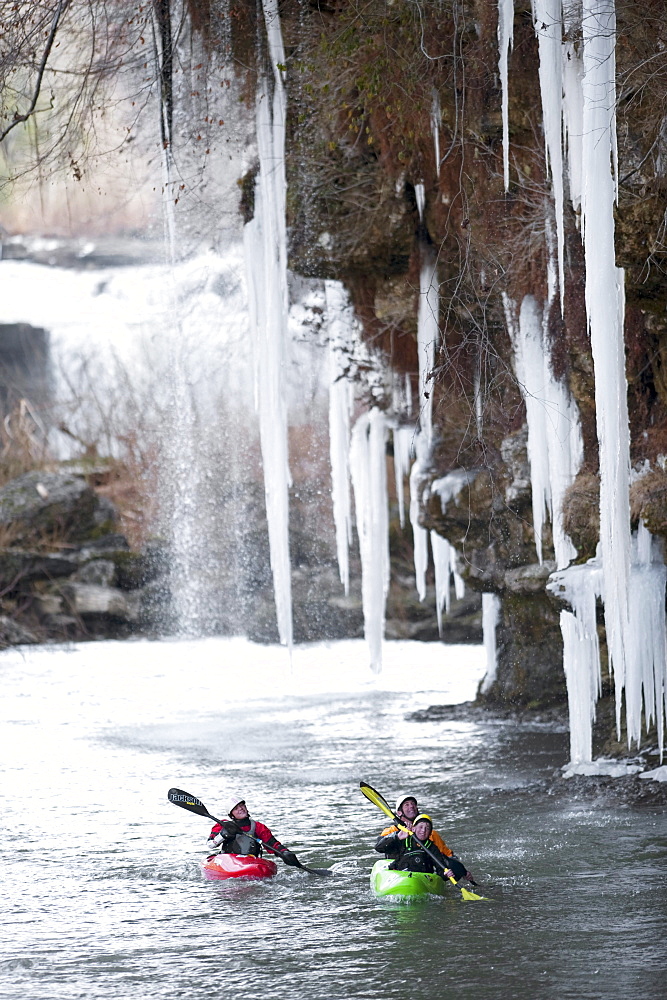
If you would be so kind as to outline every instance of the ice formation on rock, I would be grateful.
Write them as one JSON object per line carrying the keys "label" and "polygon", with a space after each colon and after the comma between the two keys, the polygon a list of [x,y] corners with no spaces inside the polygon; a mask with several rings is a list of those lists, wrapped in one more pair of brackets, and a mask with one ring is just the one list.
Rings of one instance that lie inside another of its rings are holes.
{"label": "ice formation on rock", "polygon": [[288,528],[290,475],[288,457],[287,410],[284,387],[284,368],[286,359],[288,303],[285,205],[286,191],[285,168],[285,121],[286,105],[282,71],[285,60],[276,0],[263,0],[273,77],[272,95],[268,79],[259,77],[256,99],[256,122],[259,163],[260,167],[255,186],[255,216],[244,228],[250,323],[253,336],[256,377],[256,400],[258,405],[271,562],[280,642],[292,649],[292,628],[291,573]]}
{"label": "ice formation on rock", "polygon": [[508,82],[508,68],[509,52],[513,44],[514,0],[498,0],[498,21],[499,71],[502,93],[503,158],[505,191],[509,189],[509,105]]}
{"label": "ice formation on rock", "polygon": [[388,533],[388,506],[386,460],[387,421],[382,411],[374,407],[371,411],[361,415],[353,427],[350,454],[350,463],[355,500],[356,519],[362,567],[362,595],[365,635],[369,648],[371,670],[379,672],[382,666],[382,649],[384,634],[386,599],[389,587],[390,571]]}
{"label": "ice formation on rock", "polygon": [[416,587],[420,602],[424,600],[426,595],[426,575],[428,564],[428,531],[419,522],[420,505],[423,498],[420,486],[424,470],[424,460],[429,451],[423,434],[418,434],[415,439],[416,457],[410,473],[410,520],[413,533],[413,555],[414,559]]}
{"label": "ice formation on rock", "polygon": [[539,50],[539,75],[543,117],[546,163],[552,179],[555,214],[556,218],[557,252],[561,313],[564,313],[564,248],[563,183],[562,114],[563,71],[562,40],[562,23],[561,0],[532,0],[533,17]]}
{"label": "ice formation on rock", "polygon": [[430,534],[435,576],[436,610],[439,633],[442,637],[443,626],[442,617],[443,608],[449,614],[451,603],[451,594],[450,583],[453,578],[456,598],[460,599],[464,596],[465,590],[464,582],[457,569],[457,554],[455,548],[442,536],[432,530]]}
{"label": "ice formation on rock", "polygon": [[404,528],[405,520],[404,479],[410,472],[410,461],[413,450],[413,443],[416,431],[410,426],[401,426],[393,428],[393,444],[395,479],[400,527]]}
{"label": "ice formation on rock", "polygon": [[[667,570],[660,545],[640,521],[637,533],[633,536],[631,550],[629,626],[627,632],[627,662],[625,692],[628,747],[640,741],[643,717],[646,728],[653,722],[656,726],[660,753],[664,747],[664,719],[667,708],[667,642],[664,607]],[[595,716],[595,707],[601,686],[596,610],[597,601],[605,598],[606,577],[600,545],[596,558],[583,565],[570,567],[551,576],[548,588],[569,604],[572,611],[561,611],[561,627],[564,644],[564,660],[570,715],[570,749],[572,766],[592,762],[592,726]]]}
{"label": "ice formation on rock", "polygon": [[346,596],[349,592],[349,547],[352,541],[352,522],[350,492],[350,419],[353,403],[353,386],[344,373],[343,348],[350,341],[353,318],[349,298],[343,286],[337,281],[325,281],[325,289],[329,336],[330,378],[329,401],[329,438],[332,481],[332,497],[337,553],[340,577]]}
{"label": "ice formation on rock", "polygon": [[420,273],[420,288],[417,341],[419,372],[419,415],[421,431],[430,447],[432,435],[432,387],[431,378],[439,336],[438,314],[439,310],[439,290],[436,269],[436,257],[430,245],[422,248],[422,263]]}
{"label": "ice formation on rock", "polygon": [[546,514],[551,518],[554,547],[558,568],[566,567],[577,552],[562,527],[562,501],[566,490],[576,475],[583,459],[583,446],[578,409],[565,385],[553,376],[545,327],[546,313],[533,295],[523,298],[518,320],[514,303],[505,295],[504,300],[507,324],[514,349],[515,369],[525,403],[528,428],[528,454],[531,470],[533,521],[538,560],[542,562],[542,534]]}
{"label": "ice formation on rock", "polygon": [[629,497],[629,433],[623,328],[624,312],[624,274],[615,264],[614,223],[614,204],[616,196],[615,54],[616,32],[614,0],[582,0],[583,59],[583,117],[581,222],[586,268],[585,298],[595,373],[595,395],[600,464],[600,538],[604,583],[605,623],[610,666],[614,673],[617,705],[617,724],[620,730],[622,692],[626,677],[626,642],[629,624],[630,528]]}
{"label": "ice formation on rock", "polygon": [[482,593],[482,617],[483,639],[486,655],[486,672],[481,685],[481,693],[487,693],[495,681],[497,673],[497,658],[496,629],[500,616],[501,602],[499,596],[493,593]]}

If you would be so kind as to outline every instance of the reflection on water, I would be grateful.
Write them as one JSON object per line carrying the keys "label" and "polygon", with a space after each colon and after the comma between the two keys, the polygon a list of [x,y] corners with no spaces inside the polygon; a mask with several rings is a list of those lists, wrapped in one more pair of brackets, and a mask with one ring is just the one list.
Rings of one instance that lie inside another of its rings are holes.
{"label": "reflection on water", "polygon": [[[663,995],[666,817],[656,811],[557,801],[541,792],[538,781],[554,772],[567,758],[567,734],[546,729],[464,722],[411,723],[405,713],[435,702],[457,702],[472,697],[484,665],[481,649],[405,643],[387,643],[386,672],[376,679],[367,670],[365,644],[352,642],[296,649],[291,673],[282,650],[233,641],[102,643],[70,648],[8,652],[0,656],[3,796],[3,931],[0,958],[1,1000],[202,998],[220,990],[242,991],[250,1000],[370,1000],[377,997],[566,998],[653,1000]],[[489,903],[462,904],[455,893],[410,904],[374,900],[368,887],[374,839],[384,819],[357,790],[362,777],[390,797],[414,789],[446,839],[496,897]],[[281,866],[277,879],[264,883],[207,883],[198,872],[210,823],[167,803],[166,792],[173,784],[198,794],[213,813],[224,808],[226,790],[242,787],[251,810],[310,866],[334,865],[337,877],[325,880]]]}

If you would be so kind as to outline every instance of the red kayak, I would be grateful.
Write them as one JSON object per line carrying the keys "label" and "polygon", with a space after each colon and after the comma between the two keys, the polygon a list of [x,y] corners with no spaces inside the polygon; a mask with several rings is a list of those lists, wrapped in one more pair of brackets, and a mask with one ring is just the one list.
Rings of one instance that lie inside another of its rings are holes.
{"label": "red kayak", "polygon": [[208,879],[225,879],[232,878],[261,879],[273,877],[277,872],[277,865],[269,859],[247,855],[242,855],[222,853],[210,857],[201,864],[203,875]]}

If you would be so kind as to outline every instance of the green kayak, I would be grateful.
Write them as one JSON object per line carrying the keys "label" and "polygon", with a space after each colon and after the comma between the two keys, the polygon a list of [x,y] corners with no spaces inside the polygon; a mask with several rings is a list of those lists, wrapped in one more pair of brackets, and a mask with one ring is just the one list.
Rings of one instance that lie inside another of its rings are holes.
{"label": "green kayak", "polygon": [[445,883],[440,875],[414,872],[390,870],[391,859],[384,859],[376,862],[372,869],[370,877],[371,887],[376,896],[381,897],[392,895],[405,896],[419,896],[429,894],[444,895],[446,890]]}

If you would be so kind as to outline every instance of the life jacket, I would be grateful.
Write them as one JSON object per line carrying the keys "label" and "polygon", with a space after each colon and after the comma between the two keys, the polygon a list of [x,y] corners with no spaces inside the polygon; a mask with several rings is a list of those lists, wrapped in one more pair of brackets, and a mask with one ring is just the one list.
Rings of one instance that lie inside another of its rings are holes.
{"label": "life jacket", "polygon": [[[412,836],[408,836],[404,842],[404,848],[400,855],[389,867],[398,870],[430,873],[434,871],[435,866],[432,860],[419,845]],[[435,846],[429,838],[423,845],[428,848]]]}
{"label": "life jacket", "polygon": [[248,831],[241,831],[230,841],[224,846],[224,853],[244,855],[251,855],[257,857],[261,856],[261,845],[255,837],[256,824],[254,820],[250,820],[250,827]]}

